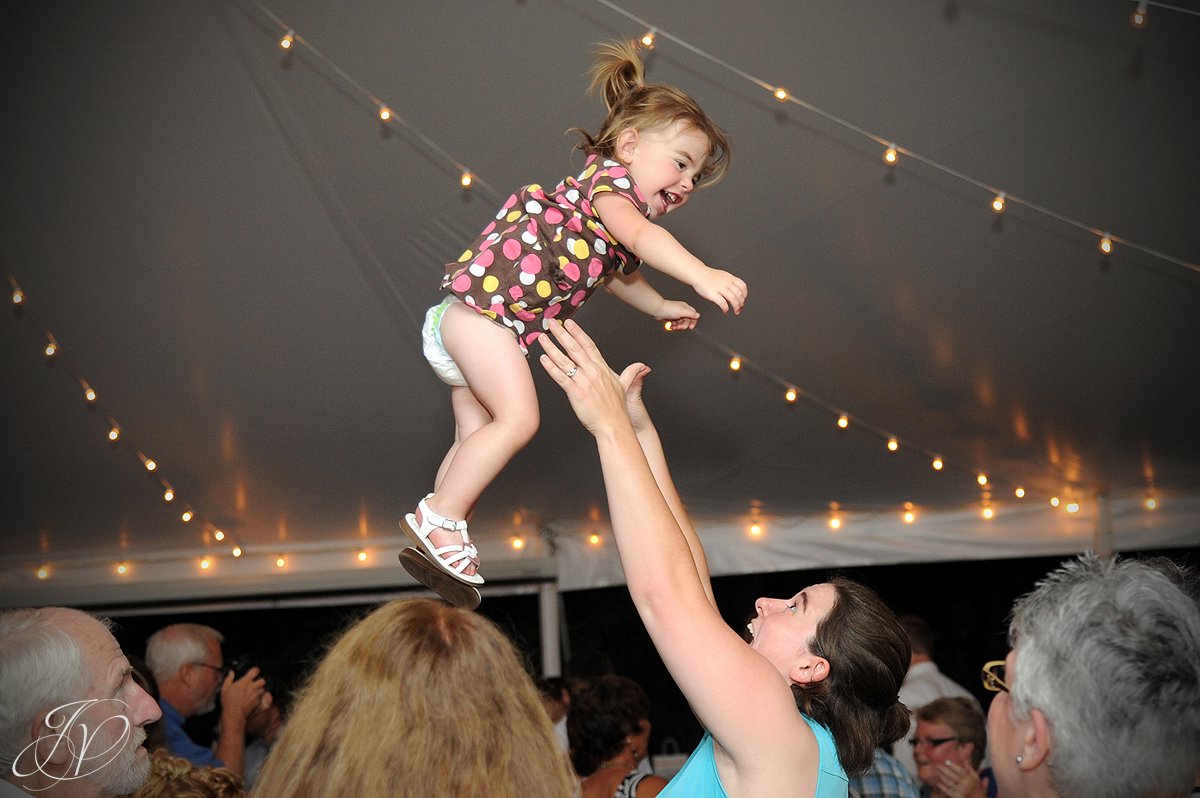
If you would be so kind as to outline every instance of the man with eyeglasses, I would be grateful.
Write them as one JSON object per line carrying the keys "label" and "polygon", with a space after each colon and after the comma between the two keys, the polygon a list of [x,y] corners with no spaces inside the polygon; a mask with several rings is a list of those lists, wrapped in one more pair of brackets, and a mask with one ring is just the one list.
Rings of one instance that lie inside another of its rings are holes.
{"label": "man with eyeglasses", "polygon": [[[225,638],[216,630],[205,625],[182,623],[168,626],[153,634],[147,641],[145,660],[159,685],[163,722],[169,752],[186,759],[199,766],[222,766],[242,776],[244,771],[245,735],[246,720],[256,711],[270,705],[272,699],[256,666],[237,679],[223,663],[221,644]],[[214,750],[193,742],[183,727],[185,719],[213,711],[218,693],[221,698],[220,732]]]}
{"label": "man with eyeglasses", "polygon": [[985,664],[983,686],[995,693],[988,714],[988,733],[993,765],[1003,798],[1086,796],[1090,798],[1180,798],[1189,794],[1200,764],[1200,588],[1195,574],[1167,560],[1102,559],[1087,553],[1052,572],[1014,605],[1009,632],[1010,651],[1006,659]]}

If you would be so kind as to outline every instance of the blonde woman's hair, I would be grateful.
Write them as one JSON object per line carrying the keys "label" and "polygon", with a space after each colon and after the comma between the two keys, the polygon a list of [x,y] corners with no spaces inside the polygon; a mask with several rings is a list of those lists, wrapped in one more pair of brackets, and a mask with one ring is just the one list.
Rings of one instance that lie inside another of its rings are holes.
{"label": "blonde woman's hair", "polygon": [[387,602],[348,629],[327,653],[297,698],[292,713],[252,792],[264,798],[376,797],[489,795],[498,798],[565,798],[571,794],[573,776],[533,683],[508,638],[486,617],[430,599],[410,599]]}
{"label": "blonde woman's hair", "polygon": [[130,798],[247,798],[242,777],[223,767],[204,767],[198,766],[185,759],[171,755],[164,750],[156,750],[150,756],[150,776],[142,786]]}
{"label": "blonde woman's hair", "polygon": [[697,186],[713,184],[722,178],[729,166],[731,153],[728,137],[689,95],[676,88],[659,84],[646,84],[644,67],[638,47],[632,41],[597,44],[595,63],[590,71],[591,81],[589,92],[601,94],[608,114],[595,137],[581,127],[568,130],[582,137],[578,147],[587,153],[615,159],[615,149],[618,136],[626,128],[641,131],[664,129],[678,122],[696,129],[708,138],[709,148],[706,161],[696,180]]}

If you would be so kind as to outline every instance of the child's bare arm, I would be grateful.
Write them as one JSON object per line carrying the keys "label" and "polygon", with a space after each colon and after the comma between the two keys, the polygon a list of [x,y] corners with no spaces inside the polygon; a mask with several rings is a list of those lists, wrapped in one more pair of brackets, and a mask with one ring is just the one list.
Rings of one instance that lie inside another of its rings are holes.
{"label": "child's bare arm", "polygon": [[593,198],[593,205],[606,229],[619,241],[650,266],[692,286],[700,296],[713,302],[725,312],[732,309],[739,314],[748,295],[745,282],[728,272],[709,267],[689,252],[666,230],[643,217],[634,205],[625,198],[607,193],[603,193]]}

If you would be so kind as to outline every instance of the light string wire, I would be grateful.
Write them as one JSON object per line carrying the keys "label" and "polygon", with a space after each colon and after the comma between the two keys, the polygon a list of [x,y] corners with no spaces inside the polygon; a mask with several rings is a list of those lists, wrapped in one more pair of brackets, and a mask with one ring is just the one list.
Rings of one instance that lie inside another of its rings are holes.
{"label": "light string wire", "polygon": [[[718,66],[748,81],[769,92],[786,91],[786,96],[782,100],[807,110],[884,147],[889,147],[902,154],[956,179],[969,183],[994,195],[1002,195],[1006,202],[1017,204],[1066,224],[1088,232],[1097,237],[1105,237],[1115,244],[1119,243],[1148,255],[1199,273],[1200,265],[1152,248],[1067,216],[982,181],[898,144],[892,139],[881,136],[795,96],[778,85],[771,84],[721,59],[626,10],[610,0],[594,0],[599,4],[637,23],[656,37],[661,37]],[[1199,15],[1199,13],[1151,2],[1148,4]]]}
{"label": "light string wire", "polygon": [[1200,11],[1177,6],[1152,0],[1131,0],[1131,2],[1138,3],[1144,3],[1145,5],[1172,11],[1198,17],[1200,17]]}

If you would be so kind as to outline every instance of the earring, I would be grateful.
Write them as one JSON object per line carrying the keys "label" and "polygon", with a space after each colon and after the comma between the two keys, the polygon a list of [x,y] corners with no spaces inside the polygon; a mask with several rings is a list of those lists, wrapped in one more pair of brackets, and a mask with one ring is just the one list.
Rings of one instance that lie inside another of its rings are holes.
{"label": "earring", "polygon": [[640,760],[638,748],[637,750],[636,747],[631,747],[630,751],[635,762]]}
{"label": "earring", "polygon": [[1021,764],[1023,761],[1023,756],[1021,755],[1016,755],[1015,760],[1017,764]]}

